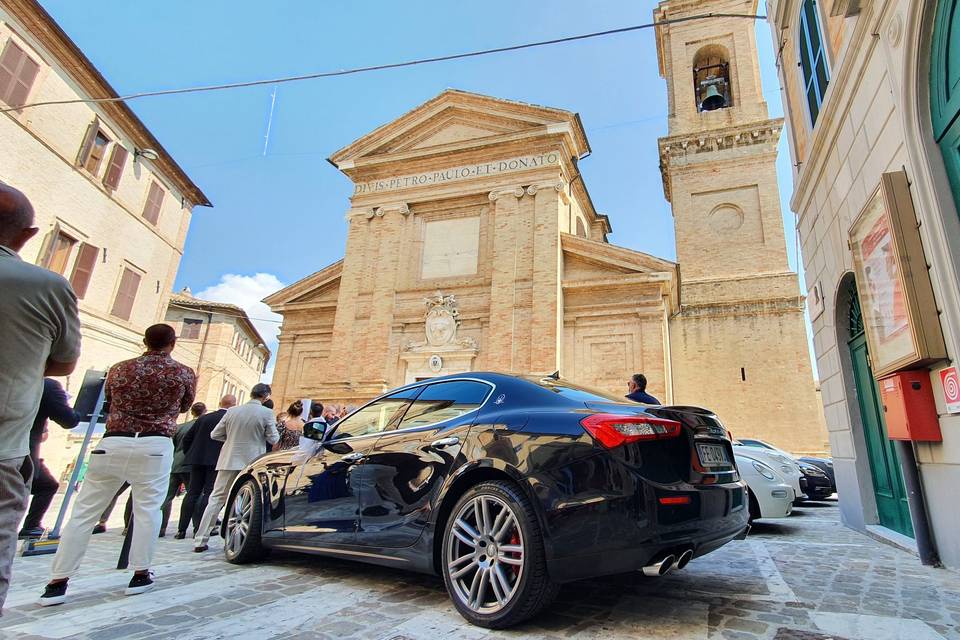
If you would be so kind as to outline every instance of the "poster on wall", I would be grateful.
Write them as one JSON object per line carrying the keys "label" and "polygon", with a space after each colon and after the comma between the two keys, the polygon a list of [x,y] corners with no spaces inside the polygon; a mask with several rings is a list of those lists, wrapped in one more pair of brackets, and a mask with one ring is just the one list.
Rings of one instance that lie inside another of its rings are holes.
{"label": "poster on wall", "polygon": [[880,184],[852,225],[850,231],[850,241],[858,290],[874,375],[879,378],[895,371],[913,368],[944,358],[945,350],[932,289],[927,271],[907,181],[904,172],[884,173]]}

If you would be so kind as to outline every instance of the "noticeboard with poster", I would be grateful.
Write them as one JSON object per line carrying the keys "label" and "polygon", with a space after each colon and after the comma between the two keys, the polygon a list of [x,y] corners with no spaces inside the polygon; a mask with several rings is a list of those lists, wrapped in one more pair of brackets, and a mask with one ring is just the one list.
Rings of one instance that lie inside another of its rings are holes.
{"label": "noticeboard with poster", "polygon": [[927,270],[906,175],[903,171],[882,174],[880,184],[850,228],[850,241],[861,308],[874,376],[878,378],[893,372],[917,367],[945,358],[946,354],[934,297]]}

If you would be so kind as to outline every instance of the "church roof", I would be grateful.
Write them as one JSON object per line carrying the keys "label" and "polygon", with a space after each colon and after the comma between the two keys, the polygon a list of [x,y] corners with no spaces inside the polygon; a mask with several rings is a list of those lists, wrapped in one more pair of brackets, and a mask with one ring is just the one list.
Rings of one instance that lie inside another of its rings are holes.
{"label": "church roof", "polygon": [[296,302],[300,299],[307,297],[339,280],[342,272],[343,258],[336,262],[289,285],[266,297],[262,301],[276,311],[277,307]]}
{"label": "church roof", "polygon": [[409,134],[419,126],[443,113],[465,115],[465,126],[473,126],[481,135],[476,137],[477,144],[488,144],[487,138],[523,131],[527,132],[566,133],[569,137],[571,149],[578,158],[590,153],[590,147],[578,113],[570,111],[488,96],[455,89],[447,89],[438,95],[354,141],[331,155],[327,160],[342,170],[350,169],[358,158],[376,155],[390,155],[416,147],[417,140],[409,140]]}

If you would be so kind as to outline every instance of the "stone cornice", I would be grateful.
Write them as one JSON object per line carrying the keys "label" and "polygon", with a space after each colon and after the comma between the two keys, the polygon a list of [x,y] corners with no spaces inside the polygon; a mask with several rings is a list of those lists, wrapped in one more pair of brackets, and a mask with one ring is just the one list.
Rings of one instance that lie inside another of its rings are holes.
{"label": "stone cornice", "polygon": [[672,169],[711,161],[728,162],[732,159],[728,153],[732,150],[775,153],[784,122],[782,118],[775,118],[756,122],[700,132],[663,137],[658,140],[661,171],[665,198],[672,202],[672,194],[670,173]]}

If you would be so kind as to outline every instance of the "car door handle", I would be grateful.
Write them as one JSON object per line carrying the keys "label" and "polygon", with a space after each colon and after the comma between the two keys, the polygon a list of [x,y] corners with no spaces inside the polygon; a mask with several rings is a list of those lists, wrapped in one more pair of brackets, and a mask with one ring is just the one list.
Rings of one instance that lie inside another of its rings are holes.
{"label": "car door handle", "polygon": [[365,454],[358,452],[348,454],[341,457],[341,461],[351,464],[354,464],[359,462],[366,458]]}
{"label": "car door handle", "polygon": [[439,439],[432,442],[430,446],[432,448],[439,449],[458,444],[460,443],[459,437],[453,436]]}

